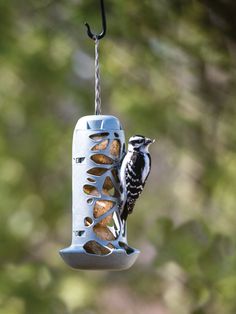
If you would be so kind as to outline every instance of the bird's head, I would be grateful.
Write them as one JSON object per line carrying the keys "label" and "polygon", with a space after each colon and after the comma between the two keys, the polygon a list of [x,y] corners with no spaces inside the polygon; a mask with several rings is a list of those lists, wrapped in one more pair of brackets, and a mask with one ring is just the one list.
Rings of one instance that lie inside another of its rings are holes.
{"label": "bird's head", "polygon": [[128,151],[132,151],[143,152],[143,153],[148,152],[148,149],[151,144],[155,142],[156,141],[149,138],[145,137],[141,135],[135,135],[130,138],[128,144]]}

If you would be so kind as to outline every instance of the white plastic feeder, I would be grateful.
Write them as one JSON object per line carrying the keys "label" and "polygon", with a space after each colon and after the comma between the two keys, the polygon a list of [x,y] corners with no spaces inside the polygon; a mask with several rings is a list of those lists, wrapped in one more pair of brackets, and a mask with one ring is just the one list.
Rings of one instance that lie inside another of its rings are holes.
{"label": "white plastic feeder", "polygon": [[132,266],[138,257],[139,251],[128,246],[127,241],[126,228],[120,219],[119,206],[121,202],[121,195],[119,177],[120,160],[125,152],[125,141],[124,132],[118,119],[112,116],[104,115],[93,115],[83,117],[78,121],[74,131],[73,141],[72,176],[73,193],[72,210],[73,215],[72,232],[72,243],[70,247],[60,250],[60,255],[69,266],[78,269],[94,269],[119,270],[126,269]]}

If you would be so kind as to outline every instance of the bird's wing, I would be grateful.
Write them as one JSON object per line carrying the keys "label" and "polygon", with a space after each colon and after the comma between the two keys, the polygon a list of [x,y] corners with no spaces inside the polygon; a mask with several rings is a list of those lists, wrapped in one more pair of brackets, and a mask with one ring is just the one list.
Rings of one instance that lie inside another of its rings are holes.
{"label": "bird's wing", "polygon": [[145,165],[145,161],[143,157],[139,154],[133,154],[130,161],[127,163],[125,175],[126,177],[126,186],[128,197],[134,198],[137,199],[142,190],[144,182],[142,177],[143,175],[143,170]]}
{"label": "bird's wing", "polygon": [[121,216],[122,220],[127,220],[128,214],[132,213],[136,201],[142,192],[150,172],[151,163],[151,159],[149,154],[144,155],[138,154],[133,154],[130,159],[127,163],[125,169],[126,194],[126,200]]}

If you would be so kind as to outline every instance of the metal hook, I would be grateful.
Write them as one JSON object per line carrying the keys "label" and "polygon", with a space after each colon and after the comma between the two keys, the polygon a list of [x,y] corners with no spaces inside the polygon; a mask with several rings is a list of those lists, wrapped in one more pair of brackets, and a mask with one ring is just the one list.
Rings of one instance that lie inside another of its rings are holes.
{"label": "metal hook", "polygon": [[104,1],[102,0],[100,0],[101,5],[101,9],[102,21],[103,31],[99,34],[93,34],[91,31],[91,29],[88,23],[85,23],[85,25],[87,28],[87,33],[90,38],[94,40],[98,39],[99,40],[103,38],[105,36],[106,32],[106,19],[105,12]]}

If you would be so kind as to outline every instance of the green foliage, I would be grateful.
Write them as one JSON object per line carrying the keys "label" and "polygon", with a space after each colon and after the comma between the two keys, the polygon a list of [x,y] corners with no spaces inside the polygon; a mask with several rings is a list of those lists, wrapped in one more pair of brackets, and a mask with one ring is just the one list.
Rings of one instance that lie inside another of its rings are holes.
{"label": "green foliage", "polygon": [[223,314],[234,314],[236,310],[235,292],[236,288],[236,255],[235,230],[236,142],[235,121],[236,117],[235,34],[235,3],[231,1],[187,1],[183,0],[107,1],[108,34],[100,44],[101,59],[103,112],[118,116],[125,127],[127,136],[140,132],[158,139],[152,150],[153,166],[150,179],[129,223],[129,242],[142,250],[139,261],[131,270],[121,273],[99,272],[75,272],[64,265],[57,251],[69,244],[71,225],[71,137],[76,120],[84,115],[93,113],[94,93],[93,64],[94,44],[87,36],[83,23],[86,19],[94,30],[101,30],[99,7],[93,0],[55,1],[51,0],[9,1],[1,0],[0,5],[0,169],[0,314],[47,313],[53,314],[100,313]]}

